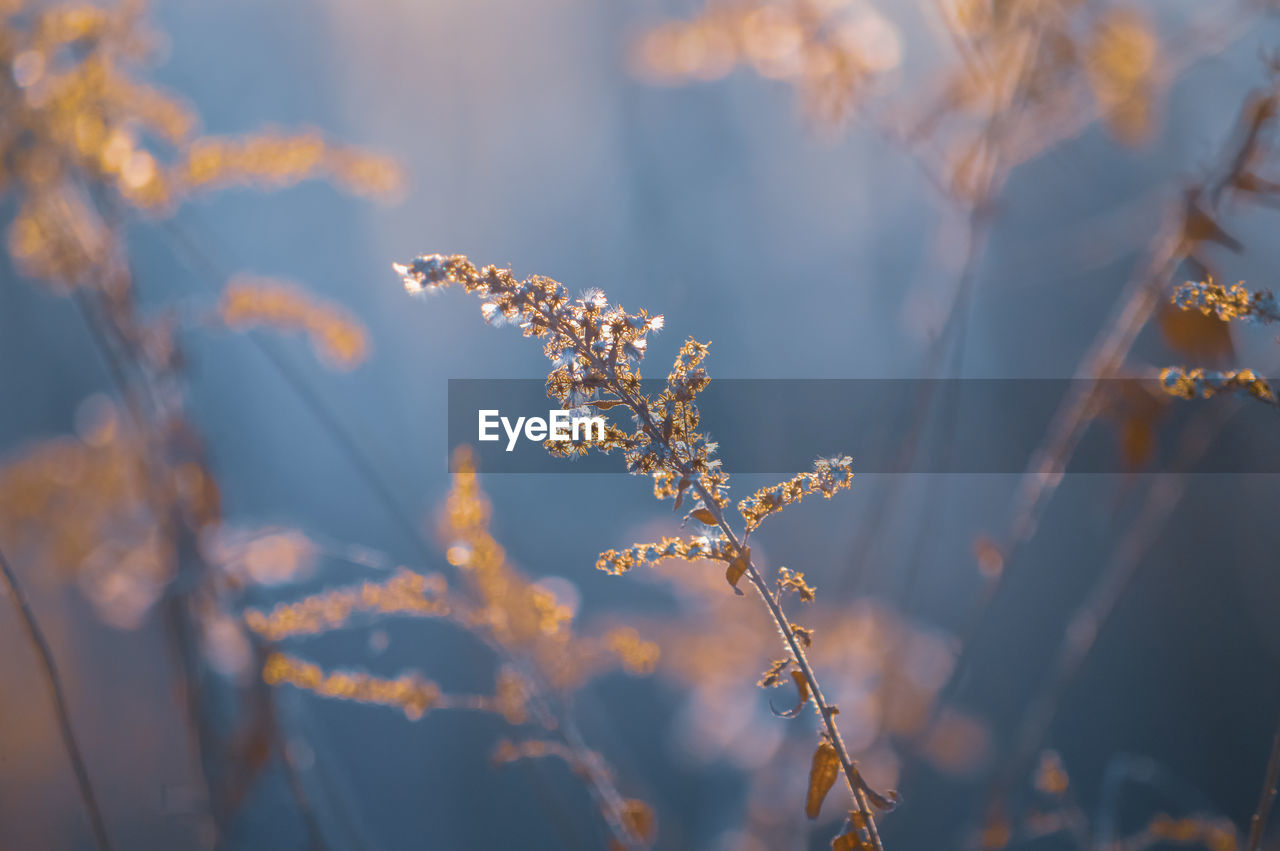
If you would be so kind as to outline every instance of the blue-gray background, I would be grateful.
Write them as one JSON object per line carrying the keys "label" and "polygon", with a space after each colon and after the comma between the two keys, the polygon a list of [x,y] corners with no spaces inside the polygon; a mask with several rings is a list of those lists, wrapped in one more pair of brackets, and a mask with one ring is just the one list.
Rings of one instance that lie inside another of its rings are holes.
{"label": "blue-gray background", "polygon": [[[686,335],[713,341],[712,376],[747,378],[915,377],[923,373],[926,338],[916,329],[919,310],[946,303],[955,272],[926,248],[964,231],[901,149],[862,126],[833,142],[804,125],[787,88],[741,73],[716,84],[669,90],[637,83],[626,70],[626,44],[667,9],[637,0],[397,0],[158,3],[154,14],[172,42],[156,78],[192,98],[214,134],[305,124],[400,157],[410,174],[403,204],[370,206],[312,184],[273,196],[234,192],[187,208],[177,219],[227,273],[244,270],[295,278],[352,309],[372,330],[373,359],[351,375],[314,368],[304,342],[277,346],[336,411],[414,517],[427,517],[446,489],[446,379],[541,376],[537,347],[510,331],[484,329],[476,304],[459,294],[409,301],[388,265],[419,252],[455,252],[558,278],[574,290],[596,285],[621,304],[667,315],[650,357],[666,363]],[[1275,479],[1220,477],[1198,479],[1065,703],[1053,733],[1087,809],[1096,805],[1104,767],[1120,752],[1155,757],[1214,809],[1243,821],[1252,809],[1280,690],[1277,679]],[[1169,185],[1202,169],[1227,133],[1243,92],[1259,79],[1258,50],[1280,40],[1271,25],[1257,27],[1221,55],[1194,64],[1172,89],[1158,134],[1145,149],[1120,149],[1096,126],[1019,169],[1004,194],[971,312],[964,375],[998,377],[1068,377],[1153,231]],[[284,707],[326,769],[325,801],[370,849],[598,846],[602,840],[588,804],[567,772],[489,768],[485,756],[500,725],[483,717],[441,714],[413,724],[386,710],[288,697]],[[201,798],[159,625],[122,633],[96,625],[72,589],[33,580],[35,597],[69,677],[76,724],[121,849],[200,847]],[[415,551],[308,408],[242,336],[191,336],[193,410],[208,439],[232,520],[287,525],[416,560]],[[987,636],[960,703],[990,721],[999,742],[1060,638],[1066,619],[1133,512],[1122,477],[1066,480]],[[623,477],[497,476],[488,479],[499,539],[530,574],[567,576],[582,592],[584,613],[660,609],[667,601],[649,587],[596,573],[594,557],[660,511],[647,482]],[[663,847],[710,848],[742,818],[741,788],[728,770],[689,770],[672,753],[666,729],[677,698],[658,684],[611,677],[583,698],[584,721],[622,777],[660,811]],[[860,590],[892,599],[920,539],[925,560],[913,614],[946,630],[963,629],[977,590],[971,542],[1006,519],[1012,477],[919,477],[876,535],[872,571]],[[0,446],[11,453],[33,438],[69,432],[77,403],[108,384],[72,306],[20,283],[7,271],[0,295]],[[16,722],[49,714],[13,617],[0,613],[0,741],[0,846],[19,848],[86,847],[87,835],[52,729]],[[860,526],[889,479],[863,475],[844,499],[800,510],[771,541],[822,586],[838,584]],[[972,809],[974,790],[908,768],[900,785],[908,803],[883,825],[894,848],[954,847]],[[484,689],[490,673],[470,669],[456,635],[402,623],[377,668],[422,667],[451,689]],[[208,300],[212,281],[164,238],[138,231],[139,286],[149,301]],[[285,791],[265,783],[228,848],[304,848]],[[1249,249],[1227,275],[1270,284],[1276,257],[1265,216],[1234,226]],[[907,64],[929,65],[938,36],[904,13]],[[359,639],[338,637],[315,652],[340,661],[361,660]],[[1154,335],[1139,347],[1150,363],[1171,359]],[[320,580],[338,584],[351,576],[326,564]]]}

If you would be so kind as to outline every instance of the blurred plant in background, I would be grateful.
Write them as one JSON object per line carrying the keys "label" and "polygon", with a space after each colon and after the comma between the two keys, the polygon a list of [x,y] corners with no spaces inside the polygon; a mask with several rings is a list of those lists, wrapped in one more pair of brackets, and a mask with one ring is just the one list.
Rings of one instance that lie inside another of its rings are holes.
{"label": "blurred plant in background", "polygon": [[[77,435],[40,442],[14,455],[0,471],[0,536],[10,594],[20,604],[60,717],[67,715],[56,665],[22,591],[19,579],[76,581],[108,623],[121,628],[137,627],[156,606],[162,610],[179,658],[193,738],[198,746],[217,835],[227,830],[254,779],[275,757],[289,763],[273,718],[269,695],[256,677],[243,677],[258,661],[235,615],[242,590],[265,577],[257,571],[265,557],[274,578],[305,562],[305,538],[267,531],[242,542],[241,558],[219,562],[227,547],[212,546],[222,531],[218,484],[205,458],[198,426],[187,416],[182,334],[199,325],[238,329],[252,323],[307,330],[324,358],[347,369],[361,362],[368,348],[360,324],[337,309],[281,284],[239,280],[228,285],[223,306],[194,321],[177,307],[143,310],[138,302],[128,236],[132,228],[161,229],[178,205],[205,192],[236,186],[271,189],[310,179],[330,180],[363,195],[386,196],[401,182],[397,167],[385,158],[331,144],[312,131],[225,138],[200,135],[197,115],[180,97],[148,84],[141,71],[160,39],[146,27],[143,3],[126,2],[116,5],[6,3],[0,11],[0,193],[8,203],[7,246],[18,269],[35,284],[75,301],[115,385],[114,399],[96,395],[81,405]],[[68,722],[61,727],[99,847],[109,847],[110,824],[95,802],[91,778]],[[230,722],[212,713],[213,694],[230,688],[237,696]],[[308,807],[295,781],[293,787],[305,816]]]}
{"label": "blurred plant in background", "polygon": [[286,652],[274,651],[266,660],[263,676],[269,685],[288,684],[327,697],[397,707],[412,721],[439,710],[458,709],[496,713],[526,738],[500,742],[492,757],[499,762],[550,756],[561,758],[584,781],[620,847],[649,847],[657,831],[652,809],[641,800],[624,798],[616,788],[613,773],[600,755],[588,748],[569,710],[571,694],[596,675],[619,666],[636,676],[651,674],[660,655],[659,646],[640,637],[634,628],[619,625],[595,635],[577,635],[572,628],[573,612],[550,591],[528,580],[508,562],[504,549],[489,533],[490,504],[480,489],[470,453],[463,449],[456,454],[453,485],[441,515],[440,537],[447,547],[447,561],[457,569],[453,584],[440,572],[425,575],[402,569],[387,580],[350,589],[325,592],[263,612],[251,609],[244,615],[249,628],[275,646],[286,640],[354,626],[361,615],[380,623],[384,615],[438,618],[479,637],[501,661],[492,695],[450,695],[422,675],[410,674],[388,681],[357,670],[331,673]]}

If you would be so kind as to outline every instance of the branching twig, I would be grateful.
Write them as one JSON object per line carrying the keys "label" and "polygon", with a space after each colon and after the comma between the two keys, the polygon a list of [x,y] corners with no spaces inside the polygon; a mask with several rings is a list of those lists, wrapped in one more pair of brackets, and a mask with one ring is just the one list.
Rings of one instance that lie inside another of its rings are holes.
{"label": "branching twig", "polygon": [[[884,797],[871,788],[850,755],[835,720],[836,708],[827,703],[817,676],[792,625],[777,599],[769,589],[753,560],[748,558],[745,574],[760,596],[806,682],[817,713],[822,720],[827,736],[839,759],[844,777],[866,830],[867,839],[875,851],[884,851],[875,821],[871,800],[887,803]],[[654,421],[649,407],[635,397],[619,378],[615,367],[592,353],[589,346],[583,346],[594,367],[610,378],[608,390],[617,395],[638,418],[651,440],[664,447],[676,471],[690,481],[692,490],[699,495],[735,553],[746,553],[745,547],[700,475],[681,462],[671,441]]]}
{"label": "branching twig", "polygon": [[[726,519],[718,492],[723,483],[710,472],[715,466],[704,463],[709,450],[703,445],[700,456],[690,446],[688,404],[707,379],[700,371],[699,388],[683,384],[677,392],[686,415],[677,430],[669,409],[662,425],[657,424],[651,400],[639,392],[639,376],[628,364],[642,360],[646,332],[662,325],[659,318],[644,313],[628,315],[616,307],[602,320],[599,311],[608,304],[597,290],[571,304],[563,284],[536,275],[519,282],[509,270],[490,265],[478,270],[465,256],[421,255],[408,265],[394,264],[408,292],[430,291],[452,283],[490,300],[483,309],[487,316],[521,317],[526,335],[546,338],[545,354],[557,365],[547,380],[564,404],[573,393],[608,394],[612,405],[623,405],[632,412],[639,429],[635,434],[605,446],[649,447],[642,452],[636,448],[628,463],[633,472],[653,473],[657,482],[664,476],[678,477],[680,498],[687,491],[698,496],[706,512],[698,519],[724,534],[721,558],[732,557],[733,583],[745,575],[760,595],[806,685],[825,729],[825,746],[834,751],[856,806],[856,828],[864,845],[876,851],[884,851],[871,807],[892,808],[892,801],[871,789],[851,757],[835,721],[836,708],[828,704],[799,636],[751,558],[746,542]],[[671,379],[684,367],[684,349]],[[687,344],[702,353],[706,348],[692,341]]]}

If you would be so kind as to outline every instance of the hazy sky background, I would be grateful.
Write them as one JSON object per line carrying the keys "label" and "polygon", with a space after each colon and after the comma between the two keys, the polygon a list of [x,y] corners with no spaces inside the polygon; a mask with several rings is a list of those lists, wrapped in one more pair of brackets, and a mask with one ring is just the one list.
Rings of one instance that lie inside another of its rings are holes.
{"label": "hazy sky background", "polygon": [[[139,288],[149,300],[210,304],[225,275],[245,271],[292,278],[352,309],[371,328],[373,359],[350,375],[325,372],[300,340],[270,341],[357,438],[407,512],[426,525],[445,490],[445,380],[543,376],[540,347],[510,330],[485,330],[475,303],[457,292],[411,301],[389,267],[420,252],[458,253],[559,279],[575,292],[596,285],[627,308],[666,314],[666,330],[649,347],[656,375],[688,335],[712,342],[711,375],[742,378],[919,376],[927,333],[955,281],[946,251],[964,232],[901,148],[862,124],[833,140],[804,122],[787,87],[739,72],[723,82],[673,89],[637,83],[626,66],[629,39],[670,9],[633,0],[391,0],[157,3],[171,49],[156,78],[192,99],[213,134],[302,125],[399,157],[409,173],[402,202],[378,206],[312,184],[271,196],[235,191],[184,208],[172,230],[136,234]],[[1200,479],[1063,712],[1056,739],[1094,806],[1107,762],[1122,751],[1154,756],[1214,808],[1242,819],[1251,809],[1277,694],[1274,567],[1276,481]],[[1165,124],[1146,148],[1119,149],[1095,126],[1016,172],[1000,208],[971,314],[964,374],[1005,377],[1069,376],[1157,224],[1169,181],[1201,173],[1224,136],[1245,90],[1262,78],[1256,56],[1278,33],[1270,24],[1190,71],[1163,108]],[[561,767],[490,769],[485,756],[499,726],[489,719],[440,713],[414,725],[381,709],[305,699],[285,690],[281,707],[325,769],[309,779],[335,830],[357,848],[563,847],[539,787],[546,787],[586,848],[598,845],[591,809]],[[308,408],[244,337],[213,332],[190,335],[193,410],[208,439],[232,522],[297,526],[325,539],[367,545],[409,561],[416,552]],[[59,585],[34,583],[71,679],[78,720],[121,848],[176,848],[199,837],[198,788],[174,700],[156,705],[141,698],[165,693],[170,661],[158,624],[127,634],[86,623],[86,606]],[[1026,560],[963,700],[1001,729],[1060,639],[1063,623],[1134,510],[1120,477],[1069,479]],[[496,477],[488,479],[499,539],[530,574],[564,576],[579,586],[586,616],[610,610],[659,610],[670,601],[651,585],[594,571],[595,556],[668,510],[652,501],[648,482],[624,477]],[[740,790],[723,767],[685,765],[667,732],[681,698],[664,687],[616,678],[588,691],[581,710],[613,764],[663,814],[663,847],[710,847],[741,818]],[[915,476],[881,532],[864,590],[891,597],[910,558],[925,558],[916,615],[950,632],[963,626],[975,591],[972,538],[1002,527],[1012,478]],[[0,289],[0,437],[7,452],[33,437],[69,432],[77,402],[106,383],[70,305],[12,282]],[[48,730],[29,662],[0,658],[7,704],[29,738],[1,736],[0,799],[1,844],[34,848],[32,836],[81,836],[73,790]],[[821,589],[848,565],[860,520],[885,492],[889,477],[865,476],[842,501],[807,507],[759,541],[808,569]],[[447,686],[481,691],[488,679],[461,638],[428,624],[392,624],[390,650],[376,658],[358,635],[316,641],[314,656],[388,671],[421,666]],[[966,798],[923,775],[915,797],[884,828],[899,848],[928,847],[960,817]],[[233,848],[302,848],[284,793],[267,783]],[[940,60],[941,42],[912,10],[888,10],[903,27],[904,79],[916,79]],[[1227,276],[1271,283],[1274,221],[1253,217],[1236,232],[1250,249]],[[342,584],[365,575],[327,562],[312,584]],[[1157,339],[1139,349],[1154,364],[1169,359]],[[14,647],[16,625],[3,616],[1,646]],[[214,262],[193,264],[174,235]]]}

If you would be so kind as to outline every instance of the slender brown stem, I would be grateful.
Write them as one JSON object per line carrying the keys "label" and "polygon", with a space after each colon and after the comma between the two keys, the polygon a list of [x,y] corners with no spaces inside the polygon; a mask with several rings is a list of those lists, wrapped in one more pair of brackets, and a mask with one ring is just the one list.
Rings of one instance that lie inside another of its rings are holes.
{"label": "slender brown stem", "polygon": [[111,851],[112,847],[83,756],[72,727],[67,701],[61,683],[61,678],[50,647],[24,593],[16,575],[4,553],[0,550],[0,574],[23,624],[30,643],[37,656],[55,713],[62,742],[75,775],[78,789],[99,851]]}
{"label": "slender brown stem", "polygon": [[1251,820],[1250,830],[1246,847],[1248,851],[1258,851],[1261,845],[1269,815],[1277,795],[1277,788],[1280,783],[1280,726],[1274,737],[1266,772],[1266,776],[1256,811]]}
{"label": "slender brown stem", "polygon": [[[746,575],[764,602],[808,685],[816,711],[822,720],[828,737],[840,760],[844,775],[859,812],[863,817],[868,838],[874,851],[884,851],[867,794],[867,785],[855,761],[851,758],[835,720],[835,709],[827,703],[815,672],[788,618],[777,599],[771,594],[765,581],[752,561],[748,559]],[[698,477],[691,480],[707,508],[715,517],[718,525],[736,551],[741,551],[741,546],[733,530],[724,517],[723,512]]]}
{"label": "slender brown stem", "polygon": [[[869,788],[856,763],[850,756],[835,720],[836,708],[827,703],[816,674],[792,625],[777,599],[772,594],[754,562],[747,558],[746,576],[758,592],[807,684],[817,713],[822,720],[828,739],[836,751],[847,783],[865,827],[866,837],[874,851],[884,851],[868,793]],[[637,399],[617,378],[616,372],[590,354],[590,349],[586,348],[589,357],[613,379],[610,388],[640,419],[643,427],[653,441],[663,446],[673,459],[678,459],[670,442],[654,422],[648,405]],[[699,496],[712,515],[734,552],[745,552],[744,544],[725,517],[722,509],[697,473],[691,471],[685,463],[676,460],[671,463],[681,475],[688,478],[691,487]]]}

